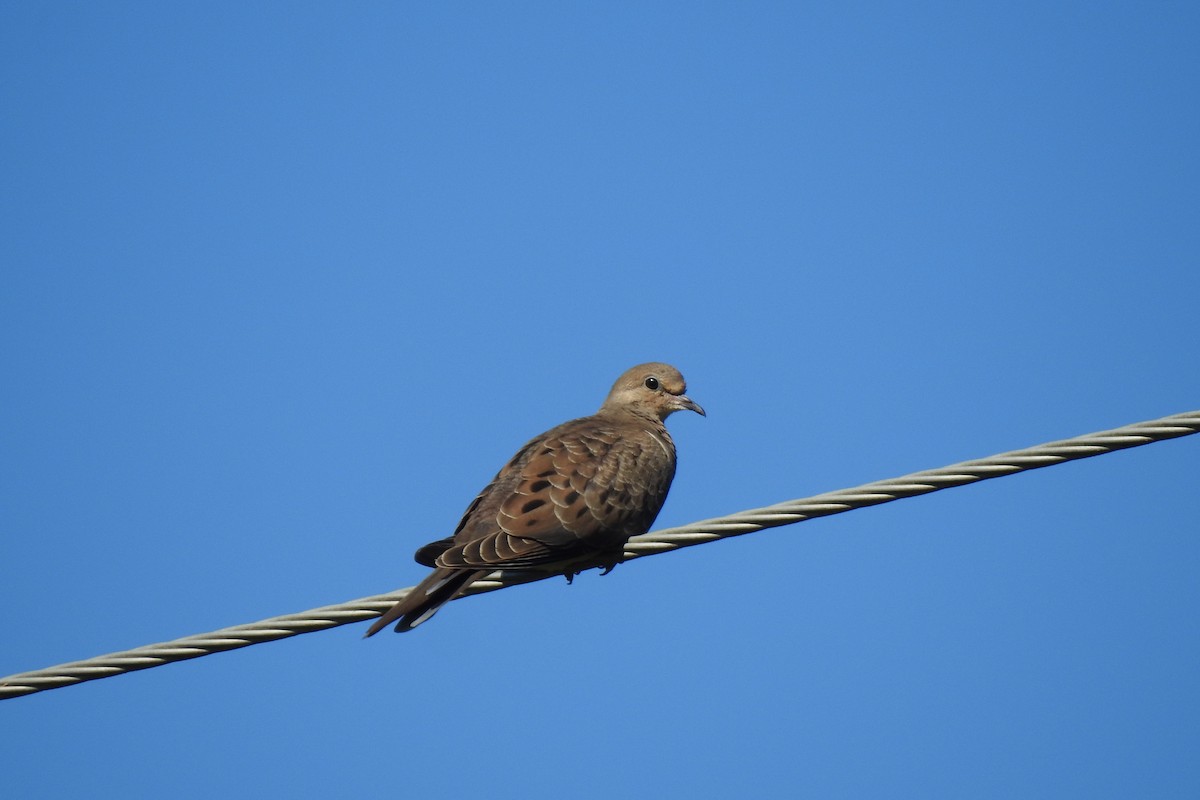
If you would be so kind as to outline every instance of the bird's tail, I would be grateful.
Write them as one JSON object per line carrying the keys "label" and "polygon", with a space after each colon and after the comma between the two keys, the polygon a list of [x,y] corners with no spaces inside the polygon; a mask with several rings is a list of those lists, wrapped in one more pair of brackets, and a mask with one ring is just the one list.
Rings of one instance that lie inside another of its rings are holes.
{"label": "bird's tail", "polygon": [[453,570],[438,568],[431,573],[406,596],[377,620],[368,630],[365,636],[370,637],[398,619],[395,632],[405,632],[416,627],[430,618],[446,603],[453,599],[476,579],[486,573],[472,570]]}

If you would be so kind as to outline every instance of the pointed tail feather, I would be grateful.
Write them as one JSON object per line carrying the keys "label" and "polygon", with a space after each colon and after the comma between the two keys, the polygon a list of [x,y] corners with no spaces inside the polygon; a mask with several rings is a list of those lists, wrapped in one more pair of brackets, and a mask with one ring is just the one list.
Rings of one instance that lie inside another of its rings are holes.
{"label": "pointed tail feather", "polygon": [[467,586],[484,573],[470,570],[435,569],[405,597],[378,619],[368,630],[364,637],[370,637],[398,619],[395,632],[405,632],[416,627],[434,615],[441,606],[453,599]]}

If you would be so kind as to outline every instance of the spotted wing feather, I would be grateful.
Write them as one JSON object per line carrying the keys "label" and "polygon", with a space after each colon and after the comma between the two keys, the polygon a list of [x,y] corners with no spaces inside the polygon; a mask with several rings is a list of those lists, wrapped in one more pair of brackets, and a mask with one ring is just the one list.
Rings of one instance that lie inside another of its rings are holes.
{"label": "spotted wing feather", "polygon": [[661,508],[674,472],[674,449],[662,426],[631,435],[631,431],[592,417],[565,424],[524,448],[473,504],[455,536],[455,543],[436,557],[437,566],[458,569],[493,567],[521,568],[538,567],[619,548],[629,536],[646,531]]}

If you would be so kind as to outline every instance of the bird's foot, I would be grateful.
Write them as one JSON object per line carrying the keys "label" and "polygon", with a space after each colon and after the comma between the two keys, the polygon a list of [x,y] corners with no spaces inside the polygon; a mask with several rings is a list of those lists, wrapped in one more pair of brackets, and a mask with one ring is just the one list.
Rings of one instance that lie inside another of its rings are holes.
{"label": "bird's foot", "polygon": [[624,561],[624,552],[618,552],[600,562],[598,566],[602,568],[601,576],[608,574],[614,570],[616,566]]}

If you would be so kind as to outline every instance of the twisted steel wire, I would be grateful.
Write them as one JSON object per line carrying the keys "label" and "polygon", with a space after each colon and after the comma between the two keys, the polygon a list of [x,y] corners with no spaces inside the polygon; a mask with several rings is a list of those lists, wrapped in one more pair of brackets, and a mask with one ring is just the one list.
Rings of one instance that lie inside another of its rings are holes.
{"label": "twisted steel wire", "polygon": [[[632,537],[625,548],[625,560],[638,558],[891,501],[1200,432],[1200,411],[1192,411],[934,469],[786,502]],[[0,699],[15,697],[338,626],[378,617],[413,588],[408,588],[169,641],[0,678]],[[465,594],[473,595],[553,576],[500,570],[472,584]]]}

